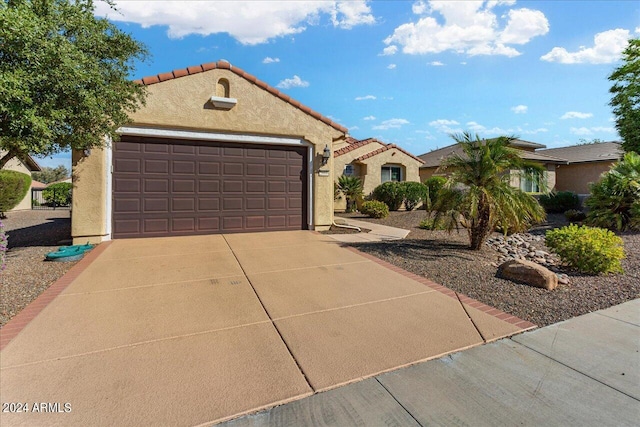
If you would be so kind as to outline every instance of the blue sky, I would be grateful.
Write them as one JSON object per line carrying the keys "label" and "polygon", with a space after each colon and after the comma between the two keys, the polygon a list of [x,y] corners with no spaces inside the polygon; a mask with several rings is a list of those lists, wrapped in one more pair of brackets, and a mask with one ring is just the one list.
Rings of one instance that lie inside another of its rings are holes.
{"label": "blue sky", "polygon": [[[302,103],[346,126],[354,138],[374,137],[398,145],[417,155],[451,144],[450,133],[467,130],[486,137],[508,134],[552,147],[571,145],[586,139],[617,140],[609,102],[609,75],[617,65],[629,38],[640,36],[640,3],[633,1],[518,1],[510,0],[482,1],[116,1],[119,11],[115,13],[99,2],[95,15],[105,16],[148,46],[152,56],[146,63],[138,64],[134,79],[180,68],[224,59],[276,87]],[[71,163],[64,155],[39,162],[45,166]]]}

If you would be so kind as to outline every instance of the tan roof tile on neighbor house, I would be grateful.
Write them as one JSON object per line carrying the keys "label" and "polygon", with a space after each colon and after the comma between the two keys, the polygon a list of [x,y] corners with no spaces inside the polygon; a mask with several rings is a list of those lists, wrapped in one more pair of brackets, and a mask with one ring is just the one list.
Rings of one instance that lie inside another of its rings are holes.
{"label": "tan roof tile on neighbor house", "polygon": [[237,67],[233,66],[229,63],[225,61],[218,61],[194,66],[190,66],[183,69],[177,69],[170,72],[160,74],[153,76],[148,76],[134,81],[137,83],[145,85],[150,85],[182,77],[215,69],[226,69],[231,71],[250,82],[264,89],[307,114],[342,132],[347,133],[348,129],[295,100],[252,75]]}
{"label": "tan roof tile on neighbor house", "polygon": [[602,161],[615,161],[621,159],[624,153],[619,142],[603,142],[599,143],[595,143],[575,145],[566,147],[538,150],[537,153],[542,154],[555,156],[567,159],[569,163],[576,163]]}

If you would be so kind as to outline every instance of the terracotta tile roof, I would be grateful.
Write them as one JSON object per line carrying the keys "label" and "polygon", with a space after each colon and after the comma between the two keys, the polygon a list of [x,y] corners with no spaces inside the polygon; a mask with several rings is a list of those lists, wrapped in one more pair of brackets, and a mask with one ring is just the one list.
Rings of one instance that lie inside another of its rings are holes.
{"label": "terracotta tile roof", "polygon": [[214,69],[226,69],[231,71],[243,78],[299,109],[311,116],[344,133],[348,132],[347,128],[337,123],[295,100],[271,86],[239,68],[232,65],[225,61],[219,61],[189,67],[182,69],[177,69],[170,72],[158,74],[159,75],[145,77],[141,79],[135,80],[135,82],[146,86],[186,76],[208,71]]}
{"label": "terracotta tile roof", "polygon": [[619,142],[603,142],[597,143],[577,145],[565,147],[548,149],[542,150],[538,150],[537,153],[541,154],[557,156],[567,159],[571,163],[577,163],[601,161],[615,161],[621,159],[624,153]]}
{"label": "terracotta tile roof", "polygon": [[345,140],[348,144],[352,144],[358,142],[358,140],[350,136],[347,136]]}
{"label": "terracotta tile roof", "polygon": [[365,154],[354,160],[361,161],[370,158],[385,151],[392,149],[396,149],[401,152],[421,163],[424,163],[421,159],[415,156],[398,146],[394,144],[387,144],[374,138],[370,138],[359,141],[351,138],[354,142],[352,142],[347,146],[335,151],[334,153],[334,157],[340,156],[357,149],[374,142],[378,143],[382,145],[382,147]]}

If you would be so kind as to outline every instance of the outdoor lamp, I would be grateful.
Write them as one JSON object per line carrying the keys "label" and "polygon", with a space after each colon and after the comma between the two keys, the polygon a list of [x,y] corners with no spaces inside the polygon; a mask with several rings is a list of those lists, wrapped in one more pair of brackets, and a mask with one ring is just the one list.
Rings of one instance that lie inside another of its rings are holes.
{"label": "outdoor lamp", "polygon": [[325,145],[325,147],[323,151],[322,160],[322,164],[323,166],[327,164],[331,155],[331,151],[328,146],[329,145]]}

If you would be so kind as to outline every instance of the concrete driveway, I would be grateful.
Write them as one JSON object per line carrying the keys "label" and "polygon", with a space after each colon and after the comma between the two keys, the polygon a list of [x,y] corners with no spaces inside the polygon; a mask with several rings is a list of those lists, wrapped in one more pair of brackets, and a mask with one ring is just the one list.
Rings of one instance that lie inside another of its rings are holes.
{"label": "concrete driveway", "polygon": [[[300,398],[404,366],[508,336],[534,326],[339,244],[329,237],[306,231],[145,239],[117,240],[100,246],[51,289],[60,295],[44,295],[25,311],[25,315],[1,329],[3,347],[0,366],[2,402],[27,403],[29,413],[1,413],[1,425],[75,425],[205,425]],[[36,403],[47,411],[32,412]]]}

